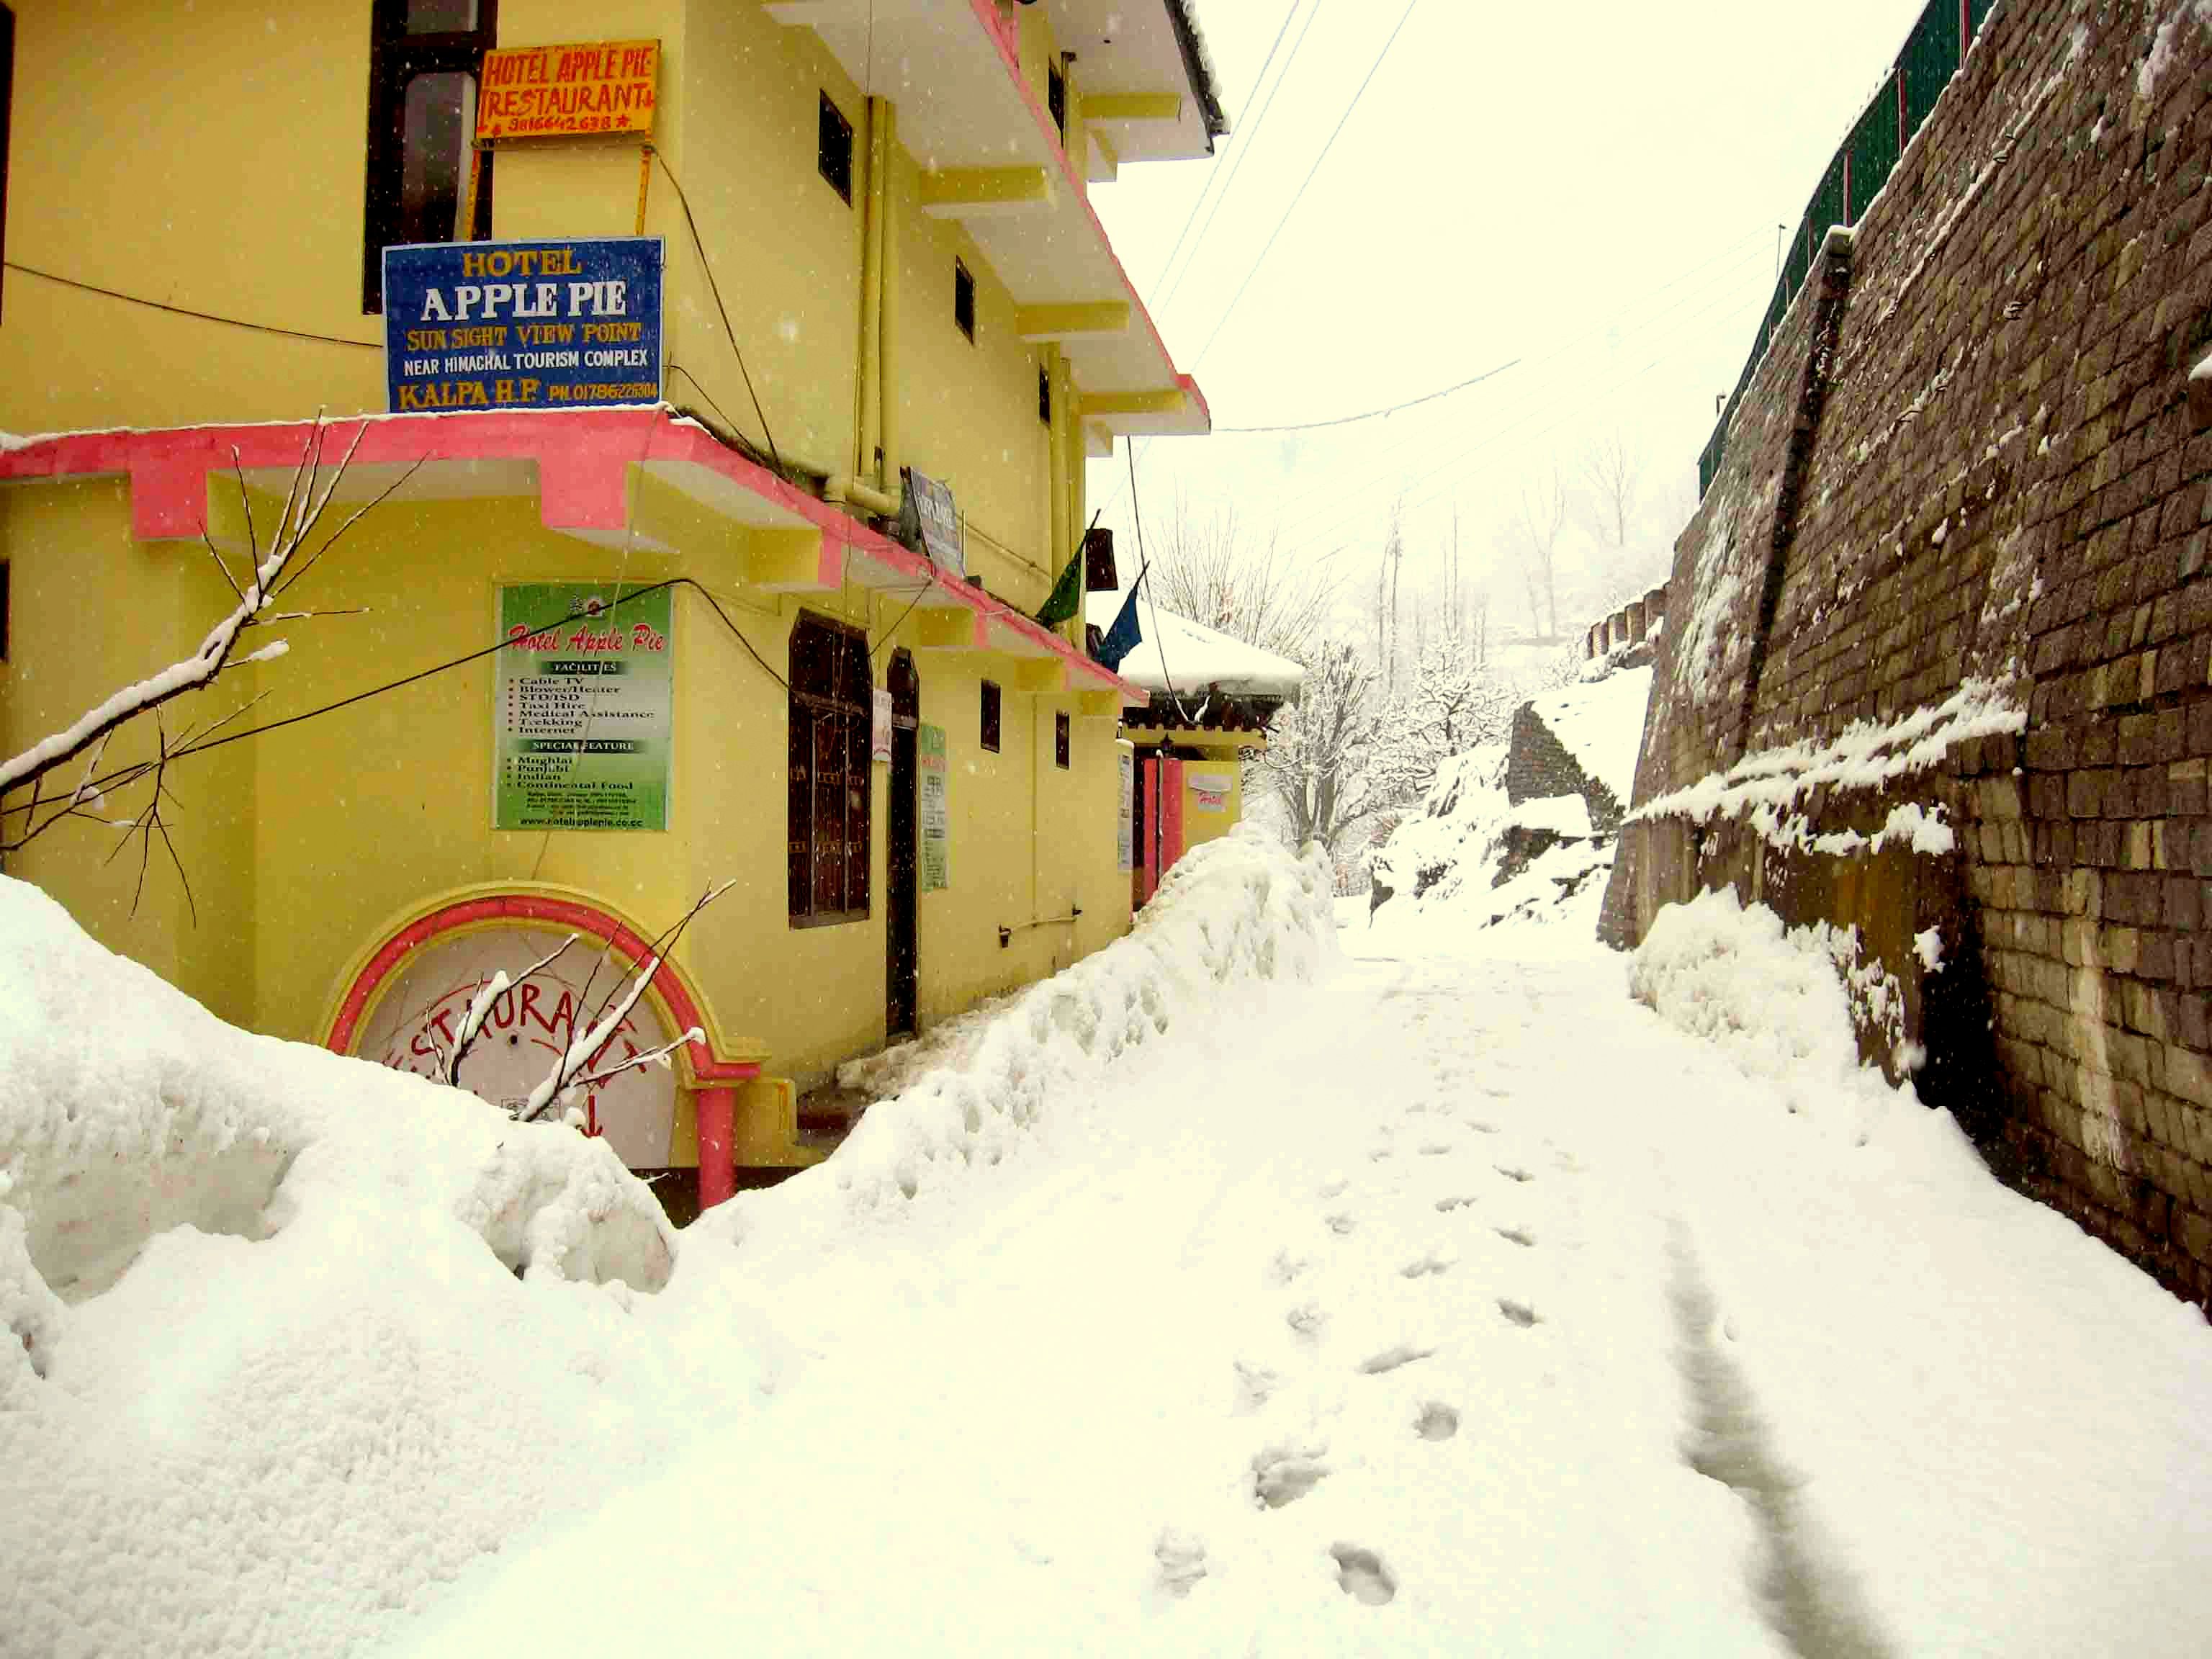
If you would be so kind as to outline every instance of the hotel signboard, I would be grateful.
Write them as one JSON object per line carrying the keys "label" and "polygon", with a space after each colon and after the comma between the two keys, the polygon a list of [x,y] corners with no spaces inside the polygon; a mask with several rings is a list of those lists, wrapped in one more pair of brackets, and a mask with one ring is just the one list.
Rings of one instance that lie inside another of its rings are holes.
{"label": "hotel signboard", "polygon": [[673,665],[672,587],[617,599],[615,585],[538,583],[503,586],[499,590],[501,650],[495,659],[494,827],[498,830],[666,830],[672,755]]}
{"label": "hotel signboard", "polygon": [[655,236],[527,241],[403,245],[384,250],[385,354],[389,408],[395,412],[653,404],[662,391],[662,240]]}
{"label": "hotel signboard", "polygon": [[651,134],[656,101],[659,41],[649,40],[550,45],[490,51],[484,55],[479,82],[476,133],[478,142],[617,133]]}

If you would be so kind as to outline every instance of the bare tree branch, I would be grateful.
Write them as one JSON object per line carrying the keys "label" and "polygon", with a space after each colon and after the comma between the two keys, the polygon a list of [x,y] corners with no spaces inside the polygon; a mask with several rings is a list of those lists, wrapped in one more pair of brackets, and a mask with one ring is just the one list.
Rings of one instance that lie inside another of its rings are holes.
{"label": "bare tree branch", "polygon": [[[440,1078],[447,1086],[460,1087],[459,1074],[462,1064],[472,1048],[489,1015],[501,996],[550,966],[575,943],[578,935],[571,933],[553,951],[531,963],[512,981],[503,969],[496,972],[488,980],[482,981],[456,1032],[451,1050],[440,1054]],[[435,1046],[439,1041],[434,1030],[431,1040]]]}

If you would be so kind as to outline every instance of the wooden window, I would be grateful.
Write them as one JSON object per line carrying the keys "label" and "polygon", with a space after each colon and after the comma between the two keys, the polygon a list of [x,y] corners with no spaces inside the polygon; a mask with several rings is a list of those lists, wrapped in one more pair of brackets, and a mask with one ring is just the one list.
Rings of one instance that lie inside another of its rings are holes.
{"label": "wooden window", "polygon": [[483,53],[496,46],[496,0],[374,0],[370,52],[363,260],[363,312],[381,313],[381,252],[389,245],[487,239],[490,235],[492,156],[485,152],[470,222],[461,222],[471,176],[477,88],[476,77]]}
{"label": "wooden window", "polygon": [[1000,752],[1001,742],[1002,696],[1000,687],[994,682],[985,680],[981,683],[981,745],[986,751]]}
{"label": "wooden window", "polygon": [[818,167],[821,175],[849,206],[852,201],[853,126],[825,91],[821,94],[818,125]]}
{"label": "wooden window", "polygon": [[975,296],[974,278],[963,262],[956,259],[954,294],[954,312],[956,325],[972,343],[975,337]]}
{"label": "wooden window", "polygon": [[793,924],[811,925],[864,920],[869,908],[872,683],[866,639],[859,630],[811,615],[803,615],[794,627],[791,644],[787,763],[788,912]]}
{"label": "wooden window", "polygon": [[1062,770],[1069,768],[1071,757],[1071,719],[1066,712],[1056,712],[1054,717],[1054,764]]}
{"label": "wooden window", "polygon": [[1042,423],[1050,425],[1052,419],[1051,375],[1048,368],[1040,367],[1037,377],[1038,398],[1038,416]]}
{"label": "wooden window", "polygon": [[1048,64],[1048,106],[1064,143],[1066,130],[1066,100],[1067,92],[1066,77],[1060,62]]}

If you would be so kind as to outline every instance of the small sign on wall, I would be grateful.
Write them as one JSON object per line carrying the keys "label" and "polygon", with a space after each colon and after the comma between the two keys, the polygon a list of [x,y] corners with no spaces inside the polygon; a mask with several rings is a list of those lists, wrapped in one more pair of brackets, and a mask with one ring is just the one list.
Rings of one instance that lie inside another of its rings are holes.
{"label": "small sign on wall", "polygon": [[903,469],[906,483],[905,499],[915,517],[915,526],[925,553],[938,567],[965,578],[964,553],[957,506],[948,486],[913,469]]}
{"label": "small sign on wall", "polygon": [[1134,864],[1134,778],[1135,759],[1133,753],[1125,746],[1119,754],[1119,798],[1117,855],[1119,870],[1125,872],[1132,871]]}
{"label": "small sign on wall", "polygon": [[917,732],[921,836],[920,887],[925,892],[949,890],[949,771],[945,731],[940,727],[923,723]]}
{"label": "small sign on wall", "polygon": [[871,760],[876,763],[889,763],[892,757],[893,698],[888,688],[875,688],[872,695]]}
{"label": "small sign on wall", "polygon": [[1186,777],[1190,810],[1198,812],[1219,814],[1228,812],[1235,785],[1233,774],[1217,772],[1190,772]]}

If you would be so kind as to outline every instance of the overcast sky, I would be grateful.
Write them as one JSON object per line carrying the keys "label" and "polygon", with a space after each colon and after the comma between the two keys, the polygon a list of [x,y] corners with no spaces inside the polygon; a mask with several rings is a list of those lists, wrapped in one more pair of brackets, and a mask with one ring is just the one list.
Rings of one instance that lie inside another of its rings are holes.
{"label": "overcast sky", "polygon": [[[1588,0],[1576,9],[1414,0],[1409,18],[1255,274],[1253,265],[1402,16],[1402,0],[1196,0],[1233,129],[1212,161],[1131,166],[1093,200],[1181,368],[1197,375],[1215,416],[1214,436],[1139,443],[1139,498],[1149,525],[1166,520],[1178,489],[1202,513],[1234,501],[1244,523],[1362,584],[1370,581],[1393,501],[1405,501],[1407,593],[1435,568],[1455,507],[1468,560],[1512,532],[1522,482],[1557,465],[1570,480],[1592,438],[1617,428],[1642,461],[1646,538],[1657,566],[1695,501],[1695,460],[1714,423],[1715,396],[1734,387],[1774,281],[1778,222],[1795,229],[1824,167],[1893,62],[1924,0]],[[1415,397],[1517,359],[1494,380],[1415,411],[1327,431],[1237,436],[1225,428],[1325,420]],[[1132,552],[1125,446],[1091,465],[1090,498]],[[1189,246],[1163,269],[1209,177],[1216,180]],[[1527,615],[1504,568],[1492,576],[1502,621]],[[1290,25],[1255,99],[1255,83],[1286,18]]]}

